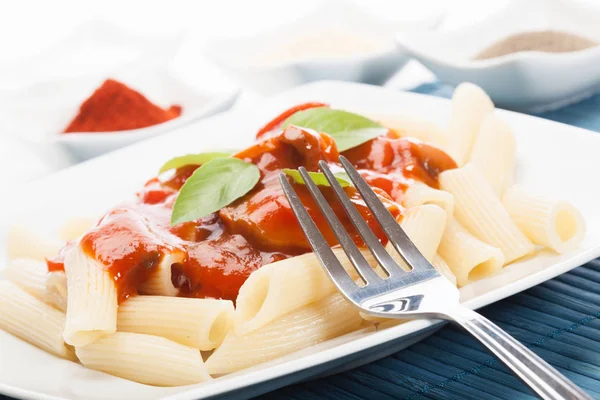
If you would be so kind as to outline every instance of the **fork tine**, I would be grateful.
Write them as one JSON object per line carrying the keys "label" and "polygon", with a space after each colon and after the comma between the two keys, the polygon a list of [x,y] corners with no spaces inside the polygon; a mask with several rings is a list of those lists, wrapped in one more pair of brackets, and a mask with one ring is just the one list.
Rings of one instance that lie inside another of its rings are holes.
{"label": "fork tine", "polygon": [[386,234],[389,240],[405,262],[416,271],[435,270],[421,253],[388,210],[378,198],[372,189],[358,172],[344,156],[340,156],[339,159],[351,180],[378,222]]}
{"label": "fork tine", "polygon": [[390,276],[399,274],[404,272],[397,264],[381,244],[378,239],[369,227],[347,195],[327,165],[324,161],[320,161],[319,165],[334,192],[342,204],[346,213],[361,236],[366,245],[380,265]]}
{"label": "fork tine", "polygon": [[299,171],[309,191],[316,202],[346,254],[365,284],[373,283],[381,279],[375,272],[364,257],[346,230],[325,198],[304,167],[300,167]]}
{"label": "fork tine", "polygon": [[288,200],[293,211],[308,241],[320,262],[330,278],[347,298],[351,298],[352,294],[359,288],[356,284],[350,277],[329,246],[327,242],[310,216],[288,180],[284,173],[280,173],[279,178],[283,191]]}

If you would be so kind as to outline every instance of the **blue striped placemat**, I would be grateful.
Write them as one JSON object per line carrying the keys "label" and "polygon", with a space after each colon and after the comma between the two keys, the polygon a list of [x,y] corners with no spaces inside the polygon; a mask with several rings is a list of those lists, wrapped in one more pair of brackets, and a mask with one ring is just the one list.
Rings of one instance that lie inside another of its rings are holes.
{"label": "blue striped placemat", "polygon": [[[297,400],[356,399],[396,399],[411,400],[434,399],[478,400],[497,399],[507,400],[536,399],[535,395],[499,361],[467,333],[452,325],[447,325],[433,335],[414,345],[391,356],[361,367],[333,376],[287,387],[260,397],[261,400],[289,399]],[[481,313],[499,325],[587,391],[594,399],[600,399],[600,258],[543,284],[482,309]],[[600,93],[577,104],[537,116],[600,132]],[[454,87],[436,82],[420,85],[415,92],[450,98]]]}

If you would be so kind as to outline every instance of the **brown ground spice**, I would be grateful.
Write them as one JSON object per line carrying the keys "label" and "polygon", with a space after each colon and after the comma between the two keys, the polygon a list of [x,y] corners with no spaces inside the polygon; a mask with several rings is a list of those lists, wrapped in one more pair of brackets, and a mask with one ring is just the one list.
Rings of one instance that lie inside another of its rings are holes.
{"label": "brown ground spice", "polygon": [[570,33],[549,30],[547,31],[525,32],[509,36],[493,44],[482,51],[474,57],[474,60],[481,60],[494,58],[513,53],[525,51],[537,51],[557,53],[578,51],[597,46],[598,42]]}

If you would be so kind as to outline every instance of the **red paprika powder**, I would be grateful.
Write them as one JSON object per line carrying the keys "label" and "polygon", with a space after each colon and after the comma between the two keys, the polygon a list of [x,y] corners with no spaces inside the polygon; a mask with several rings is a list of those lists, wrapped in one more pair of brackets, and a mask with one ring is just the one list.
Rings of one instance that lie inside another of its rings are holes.
{"label": "red paprika powder", "polygon": [[152,103],[140,93],[113,79],[107,79],[80,107],[78,114],[66,128],[63,133],[84,132],[110,132],[142,128],[162,123],[177,117],[181,114],[182,106],[174,105],[165,110]]}

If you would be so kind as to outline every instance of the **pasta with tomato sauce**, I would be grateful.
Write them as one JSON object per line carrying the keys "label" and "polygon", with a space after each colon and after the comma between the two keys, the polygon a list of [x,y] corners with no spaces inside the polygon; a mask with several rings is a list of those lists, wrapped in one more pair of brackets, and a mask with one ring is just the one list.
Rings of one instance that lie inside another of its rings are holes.
{"label": "pasta with tomato sauce", "polygon": [[[469,86],[457,89],[458,103],[448,130],[436,129],[436,138],[445,133],[446,149],[410,137],[410,126],[387,115],[381,123],[316,102],[302,104],[285,111],[261,128],[253,145],[228,156],[215,153],[187,156],[169,161],[175,167],[147,181],[134,198],[109,210],[89,228],[86,221],[69,224],[60,236],[69,240],[60,250],[15,228],[11,243],[14,250],[5,275],[13,282],[0,293],[0,328],[60,357],[77,361],[90,368],[151,385],[172,386],[196,383],[258,364],[355,330],[369,322],[339,294],[313,254],[278,181],[283,171],[342,264],[355,279],[357,274],[303,183],[288,172],[303,167],[318,176],[320,161],[325,161],[334,172],[342,172],[338,157],[343,154],[357,169],[429,261],[452,282],[463,287],[544,246],[561,252],[575,247],[584,235],[584,223],[578,211],[568,204],[543,201],[533,195],[505,187],[511,180],[514,162],[514,137],[501,119],[489,117],[491,100],[481,91]],[[318,187],[375,271],[380,269],[328,185]],[[346,182],[343,189],[380,242],[387,245],[387,238],[354,187]],[[334,131],[351,118],[371,127],[370,137],[344,139]],[[496,132],[506,143],[506,158],[491,154]],[[52,314],[47,330],[34,326],[41,313]],[[471,116],[468,105],[479,101],[486,105]],[[39,244],[30,251],[22,244],[29,240]],[[454,141],[452,133],[469,128]],[[306,120],[306,126],[289,122]],[[392,246],[387,249],[399,261]],[[450,154],[459,155],[459,165]]]}

